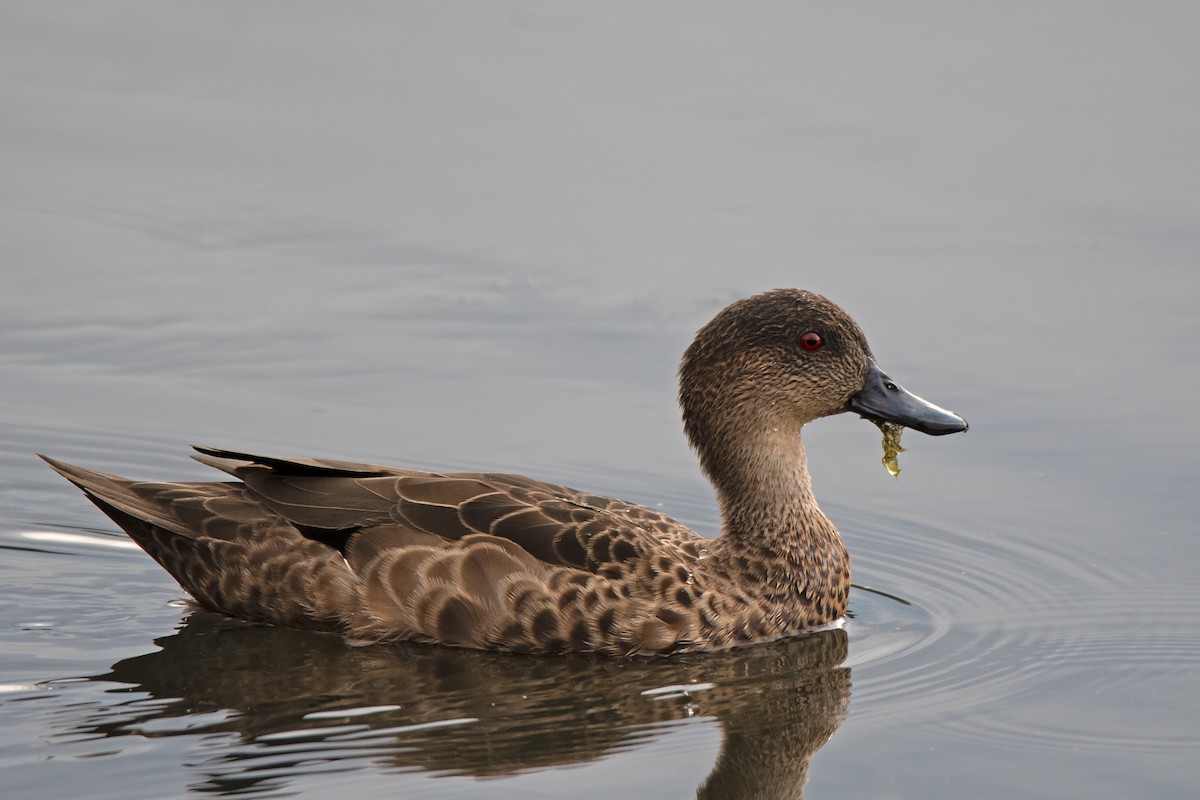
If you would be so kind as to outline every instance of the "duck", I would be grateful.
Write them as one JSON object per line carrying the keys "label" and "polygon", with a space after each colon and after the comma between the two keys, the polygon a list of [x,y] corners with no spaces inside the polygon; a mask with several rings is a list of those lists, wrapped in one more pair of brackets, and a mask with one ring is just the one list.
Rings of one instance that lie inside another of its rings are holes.
{"label": "duck", "polygon": [[329,459],[268,456],[197,445],[193,458],[236,479],[222,482],[140,482],[42,456],[168,572],[200,608],[248,621],[339,634],[355,644],[407,641],[517,653],[592,653],[621,658],[723,650],[796,636],[840,623],[847,611],[851,564],[843,540],[814,497],[801,432],[806,423],[848,411],[878,425],[891,424],[936,436],[967,431],[966,420],[905,390],[878,366],[860,326],[839,305],[812,291],[778,288],[733,302],[701,327],[680,361],[678,397],[687,438],[715,491],[722,527],[718,537],[703,537],[656,509],[514,474],[483,472],[434,472]]}

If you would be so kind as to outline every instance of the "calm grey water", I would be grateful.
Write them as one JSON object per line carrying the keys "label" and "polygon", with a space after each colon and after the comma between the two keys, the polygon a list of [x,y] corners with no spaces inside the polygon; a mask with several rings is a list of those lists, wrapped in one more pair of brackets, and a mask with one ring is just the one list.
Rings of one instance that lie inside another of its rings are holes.
{"label": "calm grey water", "polygon": [[[1196,4],[762,4],[758,6],[508,4],[3,4],[0,14],[0,777],[6,797],[578,797],[1195,797],[1200,791],[1200,616],[1196,398],[1200,389],[1200,55]],[[822,420],[805,430],[817,494],[851,547],[856,585],[846,629],[743,652],[650,663],[512,657],[410,646],[353,648],[332,637],[255,627],[188,610],[175,583],[32,454],[38,451],[136,477],[198,479],[206,470],[185,458],[190,442],[428,467],[509,469],[657,506],[714,535],[714,504],[679,431],[673,367],[693,332],[727,301],[773,286],[799,286],[828,294],[859,318],[883,366],[910,389],[969,418],[970,433],[938,440],[908,433],[898,481],[884,473],[876,428],[849,417]]]}

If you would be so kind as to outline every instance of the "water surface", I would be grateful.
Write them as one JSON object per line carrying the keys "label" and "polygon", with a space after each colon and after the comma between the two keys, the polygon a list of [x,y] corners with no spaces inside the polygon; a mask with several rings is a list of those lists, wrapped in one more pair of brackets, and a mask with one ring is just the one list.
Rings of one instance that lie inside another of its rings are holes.
{"label": "water surface", "polygon": [[[357,7],[97,4],[11,5],[0,11],[0,153],[6,173],[0,220],[0,770],[14,797],[154,797],[213,796],[613,797],[1194,797],[1200,790],[1199,598],[1195,495],[1200,275],[1196,9],[1191,5],[835,6],[779,3],[726,11],[670,3],[579,8],[517,1],[484,9],[450,4]],[[174,582],[33,455],[37,451],[135,477],[198,479],[210,472],[185,457],[190,442],[433,468],[514,470],[659,507],[708,535],[717,534],[714,503],[683,439],[674,402],[674,364],[694,331],[729,300],[783,284],[824,292],[859,318],[882,365],[910,389],[969,418],[967,435],[937,439],[906,433],[899,480],[881,468],[878,430],[850,416],[821,420],[804,432],[817,495],[851,548],[856,588],[844,628],[733,654],[647,662],[512,657],[411,646],[352,648],[334,637],[249,626],[188,608]]]}

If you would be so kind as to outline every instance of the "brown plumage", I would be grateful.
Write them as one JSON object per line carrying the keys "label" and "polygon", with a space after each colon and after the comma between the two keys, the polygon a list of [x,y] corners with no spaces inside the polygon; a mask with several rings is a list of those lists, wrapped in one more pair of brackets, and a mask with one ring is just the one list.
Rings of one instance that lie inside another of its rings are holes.
{"label": "brown plumage", "polygon": [[141,483],[47,459],[166,569],[203,607],[240,618],[293,627],[333,631],[365,641],[411,640],[519,652],[587,651],[622,656],[719,649],[789,636],[835,621],[845,612],[850,577],[848,555],[834,526],[820,511],[812,494],[799,428],[813,419],[848,410],[937,434],[967,429],[962,419],[906,393],[877,369],[861,330],[845,312],[821,296],[798,290],[776,290],[734,303],[700,330],[680,365],[680,396],[686,432],[718,494],[724,528],[722,537],[706,540],[656,510],[514,475],[483,473],[435,473],[330,460],[277,458],[201,447],[196,458],[239,479],[228,483]]}

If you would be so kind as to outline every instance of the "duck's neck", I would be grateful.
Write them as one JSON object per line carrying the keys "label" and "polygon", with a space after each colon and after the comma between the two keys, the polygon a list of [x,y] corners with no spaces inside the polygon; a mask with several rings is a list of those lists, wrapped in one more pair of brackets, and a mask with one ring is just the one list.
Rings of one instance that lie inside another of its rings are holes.
{"label": "duck's neck", "polygon": [[793,426],[766,426],[748,436],[744,432],[736,448],[731,448],[721,470],[712,470],[723,519],[725,548],[753,557],[805,570],[833,565],[845,566],[845,549],[834,526],[819,508],[813,494],[805,450],[799,429]]}

